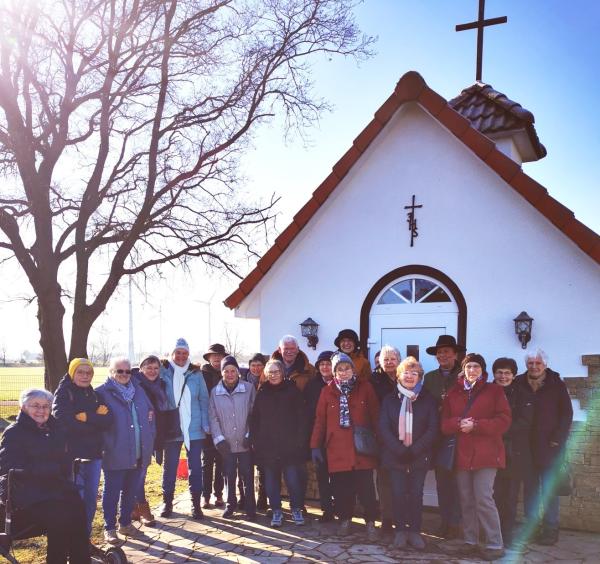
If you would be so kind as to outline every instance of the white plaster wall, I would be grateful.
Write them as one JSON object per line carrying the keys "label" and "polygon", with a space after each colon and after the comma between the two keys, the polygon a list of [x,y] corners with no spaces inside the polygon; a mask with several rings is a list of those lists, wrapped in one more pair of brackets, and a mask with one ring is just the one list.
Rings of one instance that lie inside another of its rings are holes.
{"label": "white plaster wall", "polygon": [[[445,273],[460,287],[467,304],[467,349],[482,353],[490,363],[498,356],[513,356],[523,368],[523,352],[516,338],[512,319],[524,309],[534,318],[532,346],[541,346],[550,354],[550,365],[564,376],[587,375],[580,362],[580,355],[600,352],[600,267],[458,140],[416,104],[407,104],[402,108],[237,311],[238,316],[261,318],[261,350],[270,353],[283,333],[299,334],[299,323],[309,316],[321,324],[317,352],[307,351],[313,360],[321,349],[333,348],[333,339],[341,327],[359,328],[360,309],[367,293],[378,279],[393,269],[409,264],[427,265]],[[419,236],[411,249],[404,206],[409,204],[413,193],[424,207],[417,212]]]}

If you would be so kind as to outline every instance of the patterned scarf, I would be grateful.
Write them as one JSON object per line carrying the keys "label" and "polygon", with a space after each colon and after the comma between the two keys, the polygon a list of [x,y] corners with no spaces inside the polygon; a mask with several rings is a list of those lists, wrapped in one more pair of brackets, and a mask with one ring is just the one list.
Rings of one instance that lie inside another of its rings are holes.
{"label": "patterned scarf", "polygon": [[351,423],[350,412],[349,408],[348,397],[354,387],[356,380],[356,375],[353,375],[347,382],[342,382],[336,378],[334,378],[334,382],[341,393],[340,398],[340,427],[345,428],[351,428]]}
{"label": "patterned scarf", "polygon": [[114,379],[110,377],[109,382],[117,391],[124,400],[128,403],[132,402],[135,394],[135,388],[131,380],[125,385],[121,384]]}
{"label": "patterned scarf", "polygon": [[403,442],[405,446],[409,447],[412,443],[413,427],[413,408],[412,404],[418,397],[423,384],[421,379],[412,390],[404,388],[400,383],[397,382],[398,396],[402,401],[399,415],[398,432],[399,440]]}
{"label": "patterned scarf", "polygon": [[483,371],[482,374],[471,384],[467,379],[465,375],[463,378],[463,382],[464,390],[470,393],[472,391],[479,381],[483,379]]}

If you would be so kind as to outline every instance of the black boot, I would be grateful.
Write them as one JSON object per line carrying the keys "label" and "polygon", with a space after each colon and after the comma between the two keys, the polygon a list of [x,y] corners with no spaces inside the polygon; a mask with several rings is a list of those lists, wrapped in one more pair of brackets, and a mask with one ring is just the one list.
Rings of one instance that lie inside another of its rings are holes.
{"label": "black boot", "polygon": [[173,510],[173,493],[168,494],[163,492],[163,505],[161,509],[160,516],[164,518],[168,518],[172,516]]}
{"label": "black boot", "polygon": [[192,515],[191,513],[192,518],[196,520],[200,520],[204,518],[204,515],[202,511],[200,503],[201,503],[201,494],[192,494]]}
{"label": "black boot", "polygon": [[257,509],[263,511],[267,509],[268,509],[268,503],[266,493],[264,486],[259,486],[257,505]]}

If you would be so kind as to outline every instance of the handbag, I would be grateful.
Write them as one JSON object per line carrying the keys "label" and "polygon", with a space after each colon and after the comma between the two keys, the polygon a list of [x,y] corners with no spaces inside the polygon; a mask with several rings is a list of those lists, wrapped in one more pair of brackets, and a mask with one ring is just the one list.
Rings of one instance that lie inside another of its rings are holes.
{"label": "handbag", "polygon": [[363,426],[355,425],[353,428],[353,435],[354,445],[357,453],[364,456],[377,457],[379,454],[379,446],[373,432],[370,428]]}
{"label": "handbag", "polygon": [[179,400],[175,409],[167,410],[162,411],[160,418],[163,431],[162,436],[165,441],[173,440],[178,438],[182,435],[179,409],[186,384],[191,374],[187,374],[182,386]]}
{"label": "handbag", "polygon": [[[451,472],[454,467],[455,455],[457,440],[457,434],[445,435],[436,454],[435,462],[436,466]],[[461,419],[465,417],[473,404],[476,398],[485,386],[485,383],[480,390],[480,391],[470,397],[464,410]]]}

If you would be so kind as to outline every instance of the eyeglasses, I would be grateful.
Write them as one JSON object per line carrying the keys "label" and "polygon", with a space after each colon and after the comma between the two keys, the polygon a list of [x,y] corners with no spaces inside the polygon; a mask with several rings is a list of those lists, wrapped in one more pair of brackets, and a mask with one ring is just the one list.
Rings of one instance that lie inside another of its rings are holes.
{"label": "eyeglasses", "polygon": [[115,369],[114,371],[115,373],[120,375],[125,374],[131,374],[131,370],[129,369]]}
{"label": "eyeglasses", "polygon": [[270,376],[276,375],[281,373],[281,370],[275,369],[277,370],[271,370],[267,372],[267,375]]}
{"label": "eyeglasses", "polygon": [[48,411],[52,408],[49,404],[27,404],[27,407],[33,410],[37,410]]}

